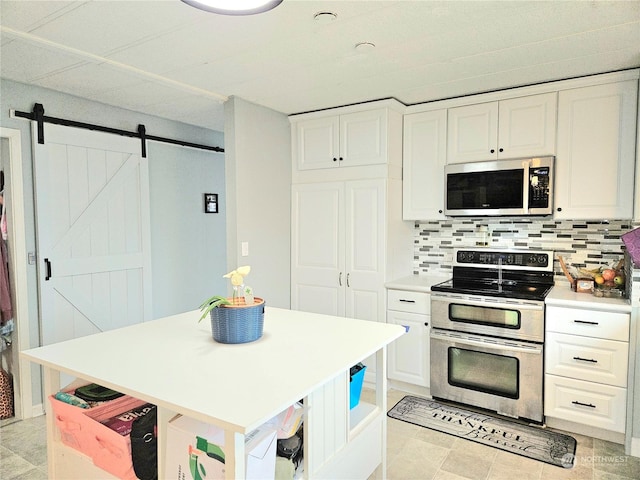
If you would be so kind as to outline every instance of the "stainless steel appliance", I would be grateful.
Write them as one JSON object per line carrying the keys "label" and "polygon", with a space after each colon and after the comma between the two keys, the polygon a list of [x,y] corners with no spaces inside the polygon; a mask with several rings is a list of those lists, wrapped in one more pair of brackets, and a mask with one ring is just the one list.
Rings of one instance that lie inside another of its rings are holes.
{"label": "stainless steel appliance", "polygon": [[491,410],[503,415],[543,423],[543,390],[544,298],[553,285],[553,252],[547,251],[480,249],[459,249],[455,253],[452,279],[433,286],[431,296],[431,367],[430,390],[433,397]]}
{"label": "stainless steel appliance", "polygon": [[445,165],[445,214],[451,216],[551,215],[553,206],[553,174],[554,156],[543,157]]}

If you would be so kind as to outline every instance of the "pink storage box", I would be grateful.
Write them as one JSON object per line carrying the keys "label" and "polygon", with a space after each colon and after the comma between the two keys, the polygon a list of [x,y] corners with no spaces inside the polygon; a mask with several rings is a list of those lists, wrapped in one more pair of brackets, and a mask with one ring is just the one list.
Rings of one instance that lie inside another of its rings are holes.
{"label": "pink storage box", "polygon": [[66,445],[79,451],[92,458],[94,464],[115,476],[124,480],[136,480],[131,457],[130,437],[122,435],[99,422],[142,405],[147,402],[125,395],[119,398],[90,409],[85,409],[62,402],[50,395],[49,399],[53,409],[55,425],[59,428],[61,441]]}
{"label": "pink storage box", "polygon": [[640,267],[640,228],[637,228],[622,235],[621,238],[633,262],[634,266]]}

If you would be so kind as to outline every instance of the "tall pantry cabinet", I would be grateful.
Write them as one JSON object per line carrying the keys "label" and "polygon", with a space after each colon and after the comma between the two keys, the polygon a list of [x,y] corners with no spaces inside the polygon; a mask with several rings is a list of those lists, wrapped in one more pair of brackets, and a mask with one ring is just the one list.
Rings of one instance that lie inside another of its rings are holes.
{"label": "tall pantry cabinet", "polygon": [[[292,168],[291,309],[382,322],[386,316],[385,281],[404,275],[412,269],[413,251],[413,223],[402,221],[402,105],[392,99],[355,106],[345,107],[291,117],[293,164]],[[319,126],[336,124],[332,129]],[[333,145],[324,145],[322,138]],[[356,155],[357,161],[350,161]]]}

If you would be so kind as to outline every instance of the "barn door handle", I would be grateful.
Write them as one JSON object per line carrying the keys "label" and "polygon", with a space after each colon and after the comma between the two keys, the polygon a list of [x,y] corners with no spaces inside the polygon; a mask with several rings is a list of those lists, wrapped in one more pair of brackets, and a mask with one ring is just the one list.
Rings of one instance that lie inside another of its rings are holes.
{"label": "barn door handle", "polygon": [[45,266],[45,281],[46,281],[50,280],[51,276],[51,263],[49,259],[45,258],[44,260]]}

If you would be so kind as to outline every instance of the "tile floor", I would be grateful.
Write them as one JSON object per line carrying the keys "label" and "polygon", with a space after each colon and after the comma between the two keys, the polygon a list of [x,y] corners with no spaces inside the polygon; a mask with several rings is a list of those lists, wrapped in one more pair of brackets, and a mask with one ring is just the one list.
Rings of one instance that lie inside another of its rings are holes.
{"label": "tile floor", "polygon": [[[579,435],[572,435],[579,441],[575,468],[564,469],[511,454],[489,447],[396,420],[388,418],[388,479],[393,480],[483,480],[635,480],[640,479],[640,458],[625,456],[623,446]],[[0,480],[47,480],[45,439],[46,419],[42,416],[0,426]],[[404,392],[390,390],[388,397],[389,409],[404,396]],[[372,393],[365,390],[362,395],[363,400]]]}
{"label": "tile floor", "polygon": [[0,479],[5,480],[47,480],[46,421],[44,415],[27,420],[14,422],[3,421],[0,425]]}

